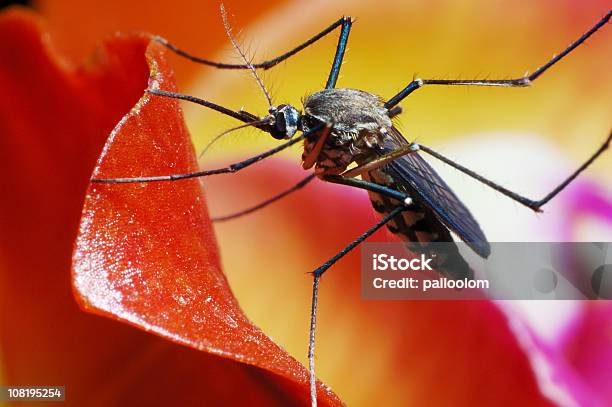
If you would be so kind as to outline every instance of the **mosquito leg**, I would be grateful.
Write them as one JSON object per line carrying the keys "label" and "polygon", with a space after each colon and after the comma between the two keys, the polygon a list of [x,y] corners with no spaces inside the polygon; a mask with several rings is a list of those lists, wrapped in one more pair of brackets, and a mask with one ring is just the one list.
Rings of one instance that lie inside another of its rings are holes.
{"label": "mosquito leg", "polygon": [[332,66],[325,88],[327,89],[331,89],[335,87],[337,81],[344,56],[352,23],[352,19],[349,17],[344,17],[338,21],[342,21],[342,27],[333,62]]}
{"label": "mosquito leg", "polygon": [[315,164],[322,149],[328,137],[331,132],[332,124],[328,123],[326,127],[318,136],[318,138],[314,145],[310,151],[306,151],[305,147],[302,157],[303,163],[302,165],[305,170],[309,169]]}
{"label": "mosquito leg", "polygon": [[[166,91],[158,89],[146,89],[145,92],[152,95],[174,99],[184,100],[193,103],[203,106],[241,121],[245,123],[251,123],[257,121],[263,120],[257,116],[245,111],[241,111],[237,112],[211,102],[193,96],[180,93]],[[267,127],[264,125],[258,126],[254,126],[266,131]]]}
{"label": "mosquito leg", "polygon": [[[339,27],[342,26],[342,32],[346,31],[345,27],[350,27],[352,21],[350,17],[343,17],[338,20],[322,31],[296,47],[275,58],[258,63],[250,64],[252,67],[266,70],[271,68],[283,61],[303,50]],[[180,49],[162,37],[157,36],[152,39],[175,53],[183,57],[196,63],[212,66],[221,69],[249,69],[249,64],[234,64],[220,63],[194,56]],[[342,33],[341,38],[342,41]]]}
{"label": "mosquito leg", "polygon": [[273,155],[303,140],[311,134],[324,128],[326,124],[318,124],[308,131],[278,146],[258,155],[237,163],[232,164],[226,167],[189,173],[144,177],[101,179],[92,178],[91,182],[102,183],[124,183],[147,182],[170,181],[228,173],[232,173],[236,172]]}
{"label": "mosquito leg", "polygon": [[395,106],[388,110],[388,114],[389,118],[392,118],[402,113],[403,111],[404,110],[400,107],[402,106]]}
{"label": "mosquito leg", "polygon": [[319,283],[321,277],[330,267],[356,247],[367,238],[390,221],[406,208],[399,206],[394,209],[377,223],[362,234],[343,249],[313,272],[313,287],[312,294],[311,317],[308,354],[310,375],[311,406],[316,407],[317,403],[315,365],[314,361],[315,343],[316,318],[318,298]]}
{"label": "mosquito leg", "polygon": [[540,208],[552,199],[566,187],[581,173],[601,155],[609,146],[612,139],[612,131],[600,148],[575,171],[543,198],[539,200],[532,200],[507,189],[489,180],[469,169],[457,163],[435,151],[421,144],[419,149],[462,172],[473,178],[497,191],[537,212],[541,211]]}
{"label": "mosquito leg", "polygon": [[385,107],[389,110],[414,91],[425,85],[457,85],[480,86],[524,87],[527,86],[564,57],[588,39],[592,35],[607,23],[612,15],[612,11],[609,11],[605,16],[590,29],[561,52],[536,70],[533,74],[515,79],[487,80],[457,80],[453,79],[447,80],[419,79],[415,79],[401,91],[386,102]]}
{"label": "mosquito leg", "polygon": [[418,152],[419,146],[416,144],[412,144],[396,150],[392,152],[381,156],[364,164],[351,169],[341,174],[344,177],[350,177],[352,178],[360,175],[367,171],[371,171],[375,169],[379,168],[396,159],[409,154],[413,153]]}
{"label": "mosquito leg", "polygon": [[409,195],[393,189],[371,182],[354,178],[348,178],[341,175],[324,175],[322,179],[328,182],[349,186],[370,191],[399,201],[404,203],[404,205],[409,206],[412,204],[412,199]]}
{"label": "mosquito leg", "polygon": [[302,188],[312,181],[316,176],[315,174],[311,174],[290,188],[258,204],[246,209],[227,215],[211,218],[212,222],[223,222],[235,219],[246,215],[252,213],[256,211],[264,208],[273,203],[298,190]]}

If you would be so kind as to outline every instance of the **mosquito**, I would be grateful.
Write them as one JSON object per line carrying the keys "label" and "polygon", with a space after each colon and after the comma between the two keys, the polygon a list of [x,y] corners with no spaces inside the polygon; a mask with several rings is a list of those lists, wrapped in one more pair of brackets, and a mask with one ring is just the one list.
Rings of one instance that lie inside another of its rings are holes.
{"label": "mosquito", "polygon": [[[606,24],[612,15],[612,10],[565,49],[530,74],[514,79],[414,79],[396,95],[386,99],[362,90],[336,87],[353,20],[346,15],[301,44],[275,58],[253,64],[234,40],[223,4],[221,14],[229,39],[245,63],[239,64],[221,63],[193,56],[161,37],[154,40],[189,60],[221,69],[245,69],[251,72],[265,96],[269,106],[268,115],[260,117],[243,110],[235,111],[194,96],[157,89],[147,89],[148,94],[192,102],[236,119],[244,124],[223,133],[249,126],[255,127],[285,142],[258,155],[222,168],[179,174],[91,180],[98,183],[134,183],[171,181],[237,172],[303,141],[302,165],[304,169],[314,168],[314,172],[289,189],[255,206],[231,215],[220,217],[217,221],[233,219],[262,208],[303,187],[315,178],[332,183],[367,190],[375,210],[381,214],[381,219],[323,264],[312,272],[313,278],[308,357],[309,362],[311,406],[317,406],[317,395],[314,357],[317,308],[320,279],[330,267],[376,231],[384,226],[405,241],[417,243],[416,250],[425,250],[433,242],[453,242],[452,232],[465,242],[475,253],[484,258],[490,255],[490,246],[477,221],[451,189],[422,157],[424,153],[450,166],[537,213],[564,189],[608,148],[612,137],[611,132],[604,143],[573,173],[540,200],[533,200],[505,188],[422,144],[407,141],[393,124],[392,119],[402,112],[399,103],[415,91],[425,86],[474,86],[527,87]],[[270,69],[338,29],[340,33],[331,69],[324,89],[309,96],[304,100],[302,112],[290,104],[274,105],[256,70]],[[441,258],[438,269],[454,278],[471,277],[471,270],[454,245]],[[453,271],[444,266],[451,261],[463,265]]]}

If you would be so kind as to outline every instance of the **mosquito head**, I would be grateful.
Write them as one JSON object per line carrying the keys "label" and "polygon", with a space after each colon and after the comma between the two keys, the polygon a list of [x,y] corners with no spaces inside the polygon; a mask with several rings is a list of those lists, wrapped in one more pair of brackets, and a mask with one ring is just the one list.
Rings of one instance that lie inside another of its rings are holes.
{"label": "mosquito head", "polygon": [[277,107],[270,108],[270,113],[274,118],[274,125],[270,134],[277,139],[288,139],[292,138],[299,128],[301,117],[300,113],[294,106],[284,104]]}

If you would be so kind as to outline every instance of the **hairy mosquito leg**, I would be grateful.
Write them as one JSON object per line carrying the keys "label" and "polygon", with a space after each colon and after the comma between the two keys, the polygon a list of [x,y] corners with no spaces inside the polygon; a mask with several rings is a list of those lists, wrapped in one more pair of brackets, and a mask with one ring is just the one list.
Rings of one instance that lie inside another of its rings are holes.
{"label": "hairy mosquito leg", "polygon": [[189,95],[157,89],[146,89],[145,92],[156,96],[165,97],[173,99],[177,99],[186,101],[203,106],[241,121],[245,123],[250,123],[256,121],[262,120],[261,118],[245,111],[234,111],[206,100]]}
{"label": "hairy mosquito leg", "polygon": [[317,162],[319,155],[331,132],[332,125],[331,123],[327,123],[325,128],[318,134],[318,138],[313,148],[308,152],[304,151],[302,155],[303,164],[302,165],[305,170],[311,168]]}
{"label": "hairy mosquito leg", "polygon": [[[296,47],[275,58],[263,62],[250,64],[254,68],[267,70],[301,51],[327,35],[336,29],[341,26],[343,30],[352,24],[351,17],[342,17],[322,31]],[[193,62],[211,66],[221,69],[249,69],[249,65],[245,64],[232,64],[215,62],[210,60],[194,56],[182,50],[167,40],[157,35],[153,40],[168,48],[175,53]]]}
{"label": "hairy mosquito leg", "polygon": [[401,106],[395,106],[388,110],[388,114],[389,118],[393,118],[403,112],[403,110]]}
{"label": "hairy mosquito leg", "polygon": [[317,403],[316,386],[316,379],[314,358],[315,344],[316,318],[318,299],[318,293],[320,278],[330,267],[360,244],[362,242],[379,229],[385,225],[406,208],[400,205],[383,218],[377,223],[349,244],[343,249],[313,272],[313,283],[311,313],[311,317],[308,354],[310,375],[311,403],[311,407],[316,407]]}
{"label": "hairy mosquito leg", "polygon": [[[543,198],[539,200],[532,200],[507,189],[446,157],[426,146],[415,143],[411,144],[412,148],[422,151],[434,157],[460,171],[497,191],[523,205],[537,212],[541,211],[541,207],[550,201],[596,160],[602,153],[608,149],[612,138],[612,131],[599,149],[590,157],[575,171]],[[411,199],[408,195],[375,183],[353,178],[346,177],[344,175],[327,175],[323,177],[324,181],[365,189],[409,204]]]}
{"label": "hairy mosquito leg", "polygon": [[251,207],[232,214],[216,217],[211,218],[212,222],[223,222],[235,219],[241,217],[259,210],[264,208],[273,203],[302,188],[312,181],[316,176],[315,174],[310,174],[299,182],[290,188],[258,204]]}
{"label": "hairy mosquito leg", "polygon": [[489,79],[477,80],[458,80],[454,79],[446,80],[420,79],[415,79],[401,91],[386,102],[385,107],[389,110],[414,91],[426,85],[455,85],[478,86],[526,87],[527,86],[560,60],[588,39],[592,35],[607,23],[612,15],[612,11],[609,11],[605,16],[590,29],[561,52],[536,70],[533,74],[515,79],[487,80]]}
{"label": "hairy mosquito leg", "polygon": [[344,56],[352,23],[352,19],[349,17],[342,17],[342,27],[333,62],[332,66],[325,88],[330,89],[334,88],[338,79],[339,74],[342,64]]}
{"label": "hairy mosquito leg", "polygon": [[344,177],[355,177],[360,175],[367,171],[371,171],[375,169],[379,168],[394,160],[406,155],[418,152],[419,146],[413,143],[403,148],[398,149],[387,154],[383,155],[364,164],[348,170],[341,174]]}
{"label": "hairy mosquito leg", "polygon": [[374,192],[399,201],[404,203],[404,205],[409,206],[412,204],[412,199],[409,195],[393,189],[371,182],[354,178],[348,178],[341,175],[324,175],[322,179],[328,182],[349,186]]}
{"label": "hairy mosquito leg", "polygon": [[433,150],[426,146],[420,145],[420,150],[430,155],[447,164],[495,190],[529,208],[537,212],[541,211],[541,207],[550,201],[566,187],[581,173],[599,157],[604,151],[608,149],[612,138],[612,131],[607,139],[597,151],[590,157],[575,171],[543,198],[539,200],[532,200],[507,189],[494,182],[487,179],[473,171],[461,165]]}
{"label": "hairy mosquito leg", "polygon": [[103,183],[124,183],[147,182],[170,181],[200,177],[228,173],[234,173],[275,154],[305,139],[310,134],[320,130],[326,126],[323,124],[318,124],[308,131],[282,144],[263,153],[240,162],[232,164],[226,167],[189,173],[156,176],[142,177],[121,178],[101,179],[94,178],[90,182]]}

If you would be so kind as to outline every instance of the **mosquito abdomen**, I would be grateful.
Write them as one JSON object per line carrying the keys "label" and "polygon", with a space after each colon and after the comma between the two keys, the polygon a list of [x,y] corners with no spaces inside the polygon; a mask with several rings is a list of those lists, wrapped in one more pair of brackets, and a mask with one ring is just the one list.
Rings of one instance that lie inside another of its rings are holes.
{"label": "mosquito abdomen", "polygon": [[[429,207],[423,204],[414,193],[407,192],[412,198],[412,204],[403,212],[387,224],[388,230],[404,241],[409,242],[408,249],[414,253],[425,253],[436,252],[435,268],[446,276],[455,279],[473,278],[473,273],[468,264],[460,254],[455,244],[441,245],[436,245],[435,251],[431,243],[454,242],[448,229],[437,217]],[[383,216],[389,213],[401,203],[395,200],[373,192],[368,192],[374,209]],[[396,189],[397,187],[383,170],[376,170],[363,174],[363,179]]]}

